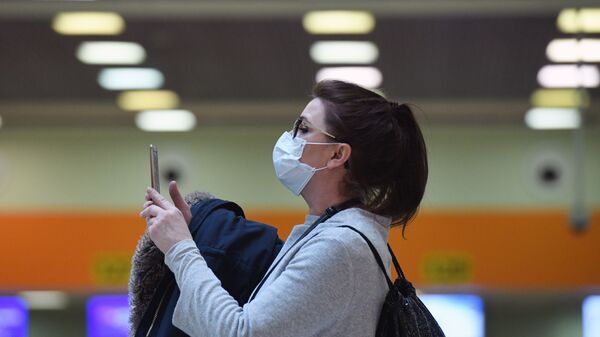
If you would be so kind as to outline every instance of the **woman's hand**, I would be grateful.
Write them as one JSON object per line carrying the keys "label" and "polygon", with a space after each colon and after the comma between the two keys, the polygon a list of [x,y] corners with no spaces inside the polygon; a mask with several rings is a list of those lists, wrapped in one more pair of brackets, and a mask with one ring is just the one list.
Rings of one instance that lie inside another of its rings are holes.
{"label": "woman's hand", "polygon": [[140,216],[146,219],[148,226],[148,231],[151,239],[164,254],[174,245],[180,241],[187,239],[192,239],[188,226],[191,219],[191,212],[188,205],[181,196],[174,181],[168,185],[171,197],[177,206],[167,200],[152,188],[148,188],[146,194],[146,202]]}
{"label": "woman's hand", "polygon": [[[182,213],[185,219],[187,224],[189,225],[191,221],[192,215],[190,207],[184,199],[178,190],[177,186],[176,181],[171,181],[169,184],[169,192],[174,204]],[[146,202],[143,206],[143,210],[144,209],[153,203],[149,196],[149,192],[147,190],[145,197]]]}
{"label": "woman's hand", "polygon": [[189,225],[192,217],[190,206],[186,203],[184,199],[178,190],[178,188],[174,180],[169,183],[169,192],[172,200],[174,204],[182,213],[187,224]]}

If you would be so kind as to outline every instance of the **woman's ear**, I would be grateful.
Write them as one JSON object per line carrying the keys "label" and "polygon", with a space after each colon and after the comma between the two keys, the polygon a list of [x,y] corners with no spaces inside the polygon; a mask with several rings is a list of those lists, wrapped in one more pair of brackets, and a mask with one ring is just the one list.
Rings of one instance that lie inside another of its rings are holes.
{"label": "woman's ear", "polygon": [[330,170],[337,167],[344,167],[344,163],[345,163],[349,160],[351,152],[351,145],[344,143],[340,143],[337,147],[331,159],[328,161],[327,166]]}

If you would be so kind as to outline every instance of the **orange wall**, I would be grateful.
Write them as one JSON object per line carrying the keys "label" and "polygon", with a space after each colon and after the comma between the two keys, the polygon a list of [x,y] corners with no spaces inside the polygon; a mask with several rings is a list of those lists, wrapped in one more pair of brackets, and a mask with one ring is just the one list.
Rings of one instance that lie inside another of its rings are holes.
{"label": "orange wall", "polygon": [[[467,285],[491,289],[519,290],[528,289],[567,289],[600,286],[600,212],[594,212],[587,231],[575,234],[568,228],[567,213],[560,211],[494,211],[441,211],[421,213],[406,231],[407,240],[402,240],[400,229],[392,231],[390,241],[409,279],[419,286],[454,285]],[[138,239],[145,229],[145,223],[137,216],[138,210],[130,213],[56,213],[0,214],[0,291],[31,289],[61,289],[75,291],[126,289],[131,257]],[[249,218],[276,225],[280,230],[280,236],[286,237],[294,224],[302,222],[305,215],[300,211],[274,212],[255,210],[246,212]]]}

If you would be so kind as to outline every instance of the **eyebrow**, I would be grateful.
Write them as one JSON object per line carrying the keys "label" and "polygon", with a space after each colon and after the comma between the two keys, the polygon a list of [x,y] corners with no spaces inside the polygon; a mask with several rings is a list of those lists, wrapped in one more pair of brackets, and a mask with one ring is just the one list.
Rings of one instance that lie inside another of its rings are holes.
{"label": "eyebrow", "polygon": [[309,120],[305,117],[303,116],[299,116],[299,118],[297,118],[304,122],[306,122],[312,126],[314,127],[314,124]]}
{"label": "eyebrow", "polygon": [[311,127],[328,136],[334,139],[338,139],[330,133],[316,126],[303,116],[299,116],[298,119],[299,120],[303,122],[307,122]]}

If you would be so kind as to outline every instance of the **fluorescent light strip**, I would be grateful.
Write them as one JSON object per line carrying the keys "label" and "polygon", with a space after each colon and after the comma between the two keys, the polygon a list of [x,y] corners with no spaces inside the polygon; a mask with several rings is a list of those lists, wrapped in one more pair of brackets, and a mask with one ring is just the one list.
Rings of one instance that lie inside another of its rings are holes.
{"label": "fluorescent light strip", "polygon": [[597,66],[591,65],[585,65],[581,66],[573,65],[546,65],[540,69],[537,76],[538,82],[542,87],[551,88],[577,88],[579,87],[592,88],[600,86],[600,73]]}
{"label": "fluorescent light strip", "polygon": [[600,33],[600,8],[581,8],[579,11],[579,18],[578,16],[580,30],[586,33]]}
{"label": "fluorescent light strip", "polygon": [[373,42],[365,41],[317,41],[310,47],[310,55],[314,62],[322,64],[372,64],[377,60],[379,53],[377,46]]}
{"label": "fluorescent light strip", "polygon": [[565,33],[600,33],[600,8],[584,8],[580,9],[568,8],[561,11],[557,19],[557,25],[560,30]]}
{"label": "fluorescent light strip", "polygon": [[146,57],[145,49],[139,44],[134,42],[87,41],[81,43],[78,48],[76,54],[77,58],[82,62],[88,64],[128,65],[140,64],[144,62]]}
{"label": "fluorescent light strip", "polygon": [[583,39],[580,40],[578,49],[579,53],[579,59],[584,62],[600,62],[600,39]]}
{"label": "fluorescent light strip", "polygon": [[137,90],[135,91],[125,91],[121,93],[117,99],[117,103],[120,108],[124,110],[133,111],[147,110],[168,109],[176,108],[179,104],[179,97],[175,92],[167,90]]}
{"label": "fluorescent light strip", "polygon": [[535,107],[553,107],[568,108],[589,107],[589,96],[587,92],[583,90],[571,89],[538,89],[532,93],[530,100],[531,105]]}
{"label": "fluorescent light strip", "polygon": [[52,27],[58,33],[66,35],[117,35],[123,32],[125,25],[125,23],[123,19],[119,14],[111,12],[63,12],[56,15],[53,20]]}
{"label": "fluorescent light strip", "polygon": [[557,25],[559,29],[563,32],[568,33],[575,33],[579,31],[578,17],[578,13],[576,9],[572,8],[568,8],[562,10],[559,14],[557,21]]}
{"label": "fluorescent light strip", "polygon": [[546,49],[546,54],[549,60],[553,62],[575,62],[579,61],[578,41],[575,39],[553,39],[548,45]]}
{"label": "fluorescent light strip", "polygon": [[180,132],[192,130],[196,124],[196,118],[194,114],[186,110],[149,110],[140,112],[136,116],[135,120],[137,127],[145,131],[160,132]]}
{"label": "fluorescent light strip", "polygon": [[305,14],[303,20],[303,25],[306,31],[312,34],[366,34],[372,32],[375,26],[375,18],[371,13],[364,11],[351,11],[334,10],[330,11],[312,11]]}
{"label": "fluorescent light strip", "polygon": [[24,291],[17,294],[20,296],[26,301],[28,308],[34,310],[38,309],[49,310],[60,310],[65,309],[68,305],[69,300],[67,294],[61,291]]}
{"label": "fluorescent light strip", "polygon": [[553,39],[548,45],[546,49],[546,54],[549,60],[553,62],[600,62],[600,39],[583,39],[579,40],[573,39]]}
{"label": "fluorescent light strip", "polygon": [[378,68],[372,67],[327,67],[319,70],[316,75],[316,81],[318,82],[326,79],[335,80],[339,80],[354,83],[363,87],[371,89],[379,87],[382,82],[382,75]]}
{"label": "fluorescent light strip", "polygon": [[121,90],[144,89],[156,89],[161,87],[164,82],[164,76],[160,71],[152,68],[107,68],[100,71],[98,77],[98,82],[101,87],[108,90]]}
{"label": "fluorescent light strip", "polygon": [[577,109],[565,108],[532,108],[526,113],[525,122],[528,127],[534,129],[573,129],[581,127],[581,118]]}

